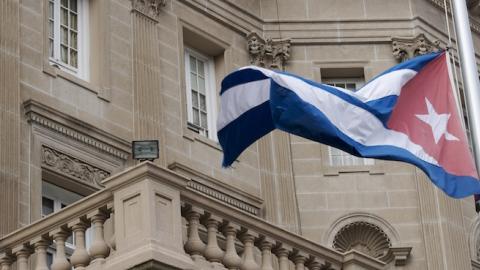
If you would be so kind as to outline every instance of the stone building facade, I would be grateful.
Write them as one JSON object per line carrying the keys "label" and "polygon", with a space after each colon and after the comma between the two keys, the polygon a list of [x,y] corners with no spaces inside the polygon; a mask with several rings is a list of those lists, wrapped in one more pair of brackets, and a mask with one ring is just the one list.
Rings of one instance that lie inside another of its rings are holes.
{"label": "stone building facade", "polygon": [[[480,224],[472,198],[456,200],[447,197],[432,185],[422,172],[405,163],[355,158],[337,150],[298,137],[275,131],[248,148],[229,169],[221,168],[222,151],[217,142],[215,123],[221,79],[232,70],[250,64],[288,71],[310,79],[354,90],[387,68],[411,57],[449,46],[448,32],[443,1],[433,0],[31,0],[1,0],[0,9],[0,263],[5,270],[15,263],[18,269],[43,269],[53,262],[52,269],[89,268],[160,268],[164,266],[185,269],[221,268],[249,270],[260,269],[310,269],[480,269]],[[156,138],[160,145],[159,158],[152,163],[139,164],[131,158],[131,141]],[[480,51],[480,3],[468,0],[474,46]],[[132,239],[154,239],[152,258],[143,260],[132,251],[148,249]],[[133,207],[141,201],[121,201],[135,192],[156,203]],[[147,226],[148,221],[158,225],[164,235]],[[242,261],[236,254],[235,247],[243,252]],[[149,189],[163,191],[150,197]],[[264,258],[276,258],[270,266]],[[66,238],[75,233],[75,242]]]}

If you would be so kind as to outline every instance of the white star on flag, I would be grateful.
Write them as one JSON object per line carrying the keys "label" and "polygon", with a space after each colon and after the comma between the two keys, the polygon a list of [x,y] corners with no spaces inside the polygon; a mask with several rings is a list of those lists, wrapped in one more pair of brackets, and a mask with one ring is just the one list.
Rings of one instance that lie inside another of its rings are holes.
{"label": "white star on flag", "polygon": [[458,141],[459,139],[447,131],[447,127],[448,121],[450,117],[450,114],[438,114],[429,100],[425,98],[426,103],[428,112],[428,114],[421,115],[417,114],[415,116],[427,124],[431,127],[436,145],[440,139],[442,135],[445,135],[445,139],[449,141]]}

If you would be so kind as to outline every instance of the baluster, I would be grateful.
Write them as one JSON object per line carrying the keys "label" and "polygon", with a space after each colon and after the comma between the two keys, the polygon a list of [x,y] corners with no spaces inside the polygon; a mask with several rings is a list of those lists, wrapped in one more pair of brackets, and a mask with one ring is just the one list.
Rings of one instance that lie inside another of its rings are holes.
{"label": "baluster", "polygon": [[43,237],[40,236],[35,238],[29,243],[34,246],[36,257],[36,261],[35,270],[49,270],[49,267],[47,263],[47,249],[49,245],[49,240],[48,240]]}
{"label": "baluster", "polygon": [[206,247],[200,238],[199,233],[200,216],[204,213],[202,209],[197,207],[193,206],[186,212],[186,218],[188,222],[188,237],[187,241],[184,246],[186,252],[191,255],[191,256],[195,261],[203,257],[203,253]]}
{"label": "baluster", "polygon": [[10,256],[5,253],[1,253],[0,256],[0,270],[11,270],[11,266],[13,262],[13,260],[11,256]]}
{"label": "baluster", "polygon": [[262,259],[261,270],[273,270],[272,259],[272,247],[274,246],[275,242],[274,240],[268,237],[262,237],[262,238],[259,243],[260,248],[262,253]]}
{"label": "baluster", "polygon": [[313,258],[312,260],[308,260],[310,261],[306,264],[309,270],[321,270],[322,268],[322,267],[321,263],[317,261],[317,260]]}
{"label": "baluster", "polygon": [[243,255],[244,259],[243,263],[240,268],[242,270],[260,270],[260,266],[256,263],[254,255],[254,242],[257,237],[258,239],[258,234],[250,230],[246,230],[241,236],[240,238],[244,245],[244,251]]}
{"label": "baluster", "polygon": [[223,250],[218,246],[218,238],[217,240],[218,228],[223,219],[218,217],[211,214],[208,214],[205,219],[205,225],[207,228],[207,244],[204,253],[206,259],[213,263],[221,263],[223,258],[224,254]]}
{"label": "baluster", "polygon": [[56,253],[53,260],[51,267],[52,270],[70,270],[71,266],[69,262],[66,257],[65,250],[65,240],[69,237],[69,233],[63,229],[62,228],[52,231],[50,234],[53,238],[55,242]]}
{"label": "baluster", "polygon": [[70,259],[71,263],[75,269],[84,269],[88,265],[90,261],[90,257],[86,249],[85,240],[85,232],[88,226],[83,220],[78,219],[68,224],[74,233],[75,241],[75,250]]}
{"label": "baluster", "polygon": [[106,243],[104,236],[104,223],[108,216],[101,210],[97,210],[86,216],[91,221],[93,232],[93,237],[92,244],[89,250],[90,254],[93,259],[92,262],[98,259],[103,259],[107,257],[110,253],[110,249]]}
{"label": "baluster", "polygon": [[300,251],[298,251],[292,256],[292,260],[295,265],[295,270],[305,270],[305,263],[308,258],[308,254],[304,252]]}
{"label": "baluster", "polygon": [[289,262],[288,257],[291,252],[292,252],[292,248],[289,246],[285,244],[281,244],[279,247],[274,250],[274,252],[278,258],[279,266],[279,270],[289,270]]}
{"label": "baluster", "polygon": [[240,268],[242,261],[240,257],[238,255],[235,247],[235,243],[237,232],[240,231],[240,226],[237,225],[230,222],[229,222],[223,227],[223,232],[226,237],[226,250],[225,254],[223,258],[223,263],[227,268],[231,270],[238,269]]}
{"label": "baluster", "polygon": [[29,268],[28,261],[29,255],[30,257],[31,252],[30,248],[25,245],[20,245],[22,246],[18,246],[13,249],[12,252],[16,257],[16,265],[17,265],[16,269],[19,270],[28,270]]}

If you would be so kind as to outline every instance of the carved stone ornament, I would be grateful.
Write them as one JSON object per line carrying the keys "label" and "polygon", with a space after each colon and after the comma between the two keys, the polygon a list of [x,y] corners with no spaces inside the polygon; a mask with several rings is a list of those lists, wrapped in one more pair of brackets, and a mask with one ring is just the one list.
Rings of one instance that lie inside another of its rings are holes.
{"label": "carved stone ornament", "polygon": [[267,67],[275,69],[282,69],[290,57],[291,39],[285,39],[273,40],[270,38],[265,39],[257,34],[256,32],[252,32],[247,35],[247,47],[250,59],[250,64],[259,66],[263,67]]}
{"label": "carved stone ornament", "polygon": [[141,13],[153,20],[158,21],[161,8],[165,6],[166,4],[166,0],[132,0],[132,8],[133,10]]}
{"label": "carved stone ornament", "polygon": [[349,224],[341,228],[335,236],[333,242],[333,248],[343,253],[353,249],[380,260],[385,261],[389,260],[389,250],[391,246],[390,239],[382,229],[375,225],[364,221],[357,221]]}
{"label": "carved stone ornament", "polygon": [[41,155],[42,162],[42,166],[51,170],[58,173],[65,175],[81,182],[100,187],[102,186],[101,181],[106,178],[110,176],[110,172],[99,168],[89,164],[83,161],[71,156],[49,147],[43,145]]}
{"label": "carved stone ornament", "polygon": [[433,42],[427,39],[424,34],[420,34],[413,38],[392,38],[393,55],[397,59],[403,62],[404,61],[414,57],[437,51],[440,49],[440,43],[438,40]]}

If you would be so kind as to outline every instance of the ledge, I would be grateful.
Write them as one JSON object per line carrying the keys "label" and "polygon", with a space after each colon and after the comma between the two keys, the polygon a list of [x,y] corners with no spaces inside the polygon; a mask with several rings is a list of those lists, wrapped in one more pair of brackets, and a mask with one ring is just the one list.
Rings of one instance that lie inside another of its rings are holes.
{"label": "ledge", "polygon": [[61,134],[62,135],[89,146],[100,151],[125,161],[129,158],[131,150],[129,142],[116,136],[102,130],[94,126],[84,122],[72,116],[66,114],[39,102],[31,99],[29,99],[23,104],[28,121],[47,128]]}
{"label": "ledge", "polygon": [[240,190],[232,187],[216,179],[196,171],[188,166],[175,162],[168,166],[168,168],[183,175],[187,176],[190,180],[186,187],[205,196],[215,199],[246,212],[258,216],[263,202],[263,200]]}

